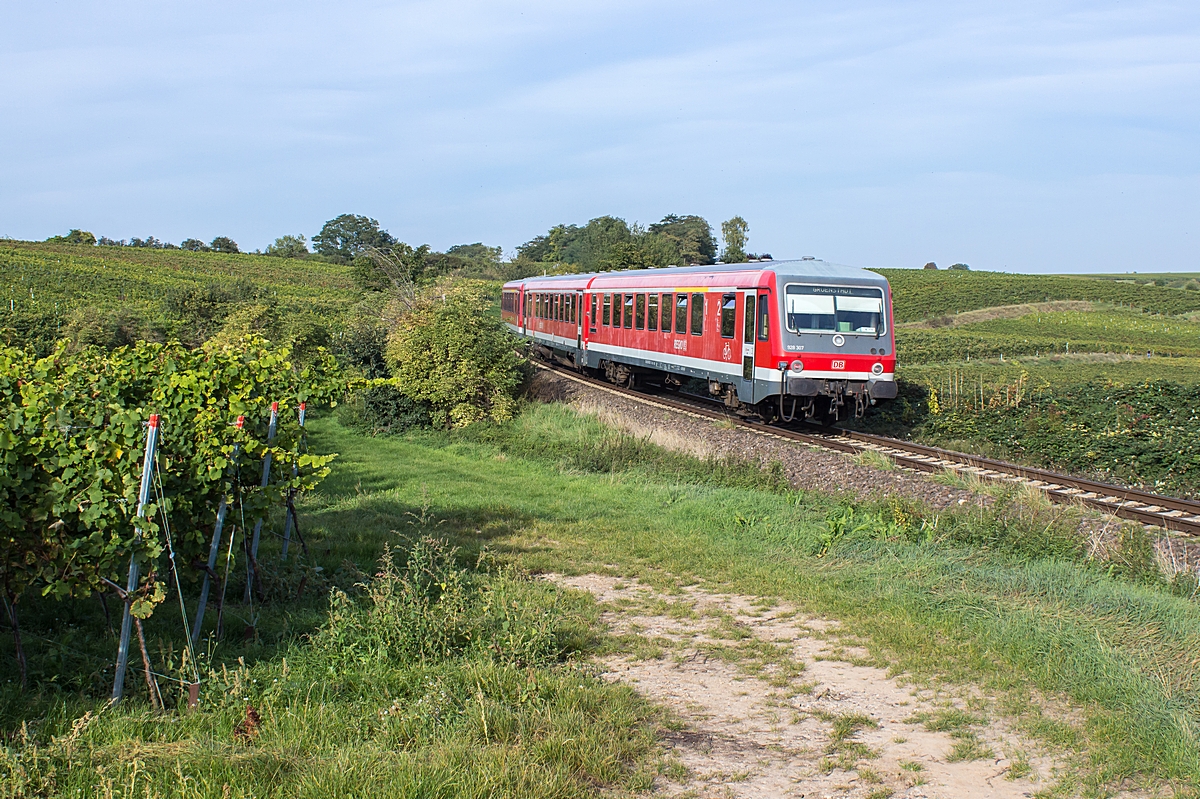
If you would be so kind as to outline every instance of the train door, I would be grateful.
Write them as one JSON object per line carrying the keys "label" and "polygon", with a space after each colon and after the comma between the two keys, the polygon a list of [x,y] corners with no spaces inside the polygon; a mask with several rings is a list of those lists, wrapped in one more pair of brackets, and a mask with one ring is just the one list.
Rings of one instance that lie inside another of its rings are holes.
{"label": "train door", "polygon": [[772,370],[778,366],[773,360],[771,341],[772,317],[778,314],[778,310],[773,309],[772,296],[767,289],[760,288],[758,292],[756,314],[758,318],[756,328],[755,367]]}
{"label": "train door", "polygon": [[526,307],[528,294],[521,285],[518,295],[518,323],[521,335],[526,335],[526,317],[527,309]]}
{"label": "train door", "polygon": [[577,336],[576,345],[577,352],[576,359],[576,363],[580,365],[584,362],[582,354],[583,342],[582,338],[584,322],[585,312],[583,301],[583,291],[578,289],[575,293],[574,304],[576,323],[576,332]]}
{"label": "train door", "polygon": [[756,291],[752,289],[743,292],[743,317],[741,327],[742,331],[741,364],[741,378],[737,385],[738,397],[743,403],[755,403],[754,390],[755,348],[756,310]]}

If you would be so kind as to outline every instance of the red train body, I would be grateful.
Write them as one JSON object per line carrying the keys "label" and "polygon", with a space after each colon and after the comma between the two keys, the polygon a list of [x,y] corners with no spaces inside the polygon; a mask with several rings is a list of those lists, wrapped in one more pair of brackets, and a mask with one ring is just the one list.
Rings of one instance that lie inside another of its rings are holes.
{"label": "red train body", "polygon": [[503,288],[502,318],[516,334],[530,338],[540,355],[603,373],[614,382],[631,385],[640,379],[679,385],[686,378],[700,379],[730,408],[768,418],[839,416],[848,411],[860,416],[871,403],[896,396],[891,292],[885,278],[869,271],[808,259],[729,265],[681,267],[534,278],[509,282]]}

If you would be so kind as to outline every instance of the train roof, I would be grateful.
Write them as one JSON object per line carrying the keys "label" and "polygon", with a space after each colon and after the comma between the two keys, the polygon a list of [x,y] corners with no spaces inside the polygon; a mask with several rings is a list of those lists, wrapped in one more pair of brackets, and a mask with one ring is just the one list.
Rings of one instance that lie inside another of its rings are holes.
{"label": "train roof", "polygon": [[649,277],[659,282],[664,278],[692,278],[730,273],[757,273],[770,272],[784,275],[829,280],[848,281],[886,285],[887,281],[883,276],[865,269],[832,263],[818,259],[796,259],[757,262],[623,270],[550,276],[537,276],[509,282],[506,287],[522,285],[527,289],[543,287],[550,290],[588,287],[595,281],[602,285],[619,283],[632,278],[635,283]]}

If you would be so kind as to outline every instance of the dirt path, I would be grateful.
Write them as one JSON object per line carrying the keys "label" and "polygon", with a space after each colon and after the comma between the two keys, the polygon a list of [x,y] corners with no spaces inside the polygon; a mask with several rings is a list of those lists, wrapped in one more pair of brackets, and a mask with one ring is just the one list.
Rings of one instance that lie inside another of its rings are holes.
{"label": "dirt path", "polygon": [[930,797],[1028,797],[1053,785],[1057,764],[1000,722],[990,721],[969,695],[953,696],[904,684],[871,661],[869,654],[834,621],[801,616],[787,606],[743,596],[715,594],[692,588],[666,595],[637,582],[599,575],[552,577],[557,584],[590,592],[604,607],[604,620],[625,651],[604,660],[605,678],[626,682],[674,714],[665,736],[669,750],[654,792],[670,796],[709,797]]}

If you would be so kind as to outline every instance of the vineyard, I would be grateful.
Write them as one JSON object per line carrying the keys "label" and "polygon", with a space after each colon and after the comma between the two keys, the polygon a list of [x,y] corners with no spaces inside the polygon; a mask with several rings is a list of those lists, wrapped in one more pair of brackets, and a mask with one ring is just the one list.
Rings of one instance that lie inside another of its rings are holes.
{"label": "vineyard", "polygon": [[1000,319],[940,328],[901,328],[897,330],[897,351],[902,363],[910,365],[1018,356],[1063,355],[1074,353],[1102,353],[1181,356],[1200,357],[1200,323],[1177,317],[1156,316],[1122,309],[1097,311],[1077,311],[1034,313],[1015,319]]}
{"label": "vineyard", "polygon": [[[222,594],[239,558],[245,574],[252,575],[254,558],[246,527],[298,493],[312,489],[327,473],[332,456],[306,453],[297,411],[304,402],[318,407],[333,404],[346,388],[336,365],[328,355],[319,355],[302,368],[291,364],[288,352],[251,339],[226,348],[192,350],[177,344],[141,344],[108,352],[93,348],[70,354],[64,345],[44,359],[16,349],[0,349],[0,401],[6,422],[0,436],[3,537],[0,541],[0,581],[23,680],[26,672],[18,622],[21,610],[30,601],[79,599],[96,593],[117,595],[140,624],[162,602],[189,594],[204,577],[221,580]],[[225,509],[237,509],[221,559],[215,558],[214,524]],[[179,641],[188,642],[186,611]],[[246,593],[263,590],[250,579]],[[158,446],[146,446],[152,431]]]}
{"label": "vineyard", "polygon": [[1027,275],[985,272],[895,269],[875,269],[889,280],[892,290],[897,324],[952,315],[976,309],[1060,300],[1080,300],[1128,306],[1154,314],[1179,315],[1200,311],[1200,292],[1162,286],[1094,279],[1089,277]]}
{"label": "vineyard", "polygon": [[251,313],[251,328],[265,317],[290,319],[293,328],[305,324],[331,332],[341,325],[351,305],[361,297],[347,267],[328,263],[252,255],[0,241],[0,274],[5,288],[0,300],[0,339],[14,345],[36,344],[45,355],[57,338],[79,333],[79,327],[127,327],[126,341],[182,339],[196,344],[217,332],[231,315]]}

